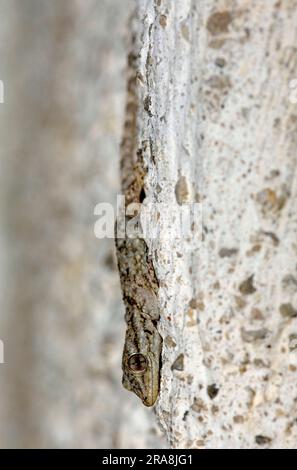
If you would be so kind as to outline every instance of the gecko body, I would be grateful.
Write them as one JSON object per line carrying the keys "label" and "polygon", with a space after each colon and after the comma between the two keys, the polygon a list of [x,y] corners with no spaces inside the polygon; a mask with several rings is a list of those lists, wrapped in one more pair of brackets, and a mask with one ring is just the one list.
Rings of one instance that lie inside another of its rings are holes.
{"label": "gecko body", "polygon": [[[142,401],[145,406],[152,406],[155,402],[159,392],[161,362],[162,340],[157,328],[157,323],[160,316],[158,301],[158,293],[159,285],[147,244],[140,234],[130,239],[127,235],[123,238],[117,237],[117,227],[116,230],[116,250],[124,303],[126,310],[125,318],[127,326],[122,361],[123,376],[122,383],[126,389],[135,393]],[[132,203],[142,203],[145,197],[144,184],[146,172],[143,157],[143,149],[137,147],[137,115],[138,109],[137,86],[137,54],[131,53],[128,59],[129,71],[127,96],[126,117],[124,129],[124,134],[121,146],[121,167],[122,191],[125,197],[125,209]],[[125,224],[129,221],[129,217],[125,217]]]}

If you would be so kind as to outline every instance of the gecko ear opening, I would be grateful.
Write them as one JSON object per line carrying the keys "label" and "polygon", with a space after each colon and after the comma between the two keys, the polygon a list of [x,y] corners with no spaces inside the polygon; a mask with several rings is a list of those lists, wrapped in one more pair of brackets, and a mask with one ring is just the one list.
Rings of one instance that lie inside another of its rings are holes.
{"label": "gecko ear opening", "polygon": [[142,203],[146,196],[144,188],[142,186],[142,188],[139,195],[139,202]]}

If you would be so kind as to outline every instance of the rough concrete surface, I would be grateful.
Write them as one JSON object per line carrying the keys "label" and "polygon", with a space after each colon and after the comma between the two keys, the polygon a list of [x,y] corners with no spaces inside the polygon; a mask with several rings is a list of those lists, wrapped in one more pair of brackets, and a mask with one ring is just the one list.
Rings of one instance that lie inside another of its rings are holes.
{"label": "rough concrete surface", "polygon": [[[297,107],[290,97],[290,81],[297,78],[297,0],[270,2],[235,0],[176,0],[138,0],[138,11],[139,85],[139,142],[150,141],[149,150],[145,156],[148,169],[146,192],[149,201],[169,204],[170,209],[160,210],[156,219],[164,238],[147,239],[160,285],[161,318],[159,329],[164,341],[161,391],[157,406],[157,413],[172,446],[186,448],[283,448],[297,447],[297,349],[297,273],[296,268],[297,210],[296,159]],[[185,238],[167,237],[179,224],[179,219],[172,217],[173,208],[197,202],[201,210]]]}

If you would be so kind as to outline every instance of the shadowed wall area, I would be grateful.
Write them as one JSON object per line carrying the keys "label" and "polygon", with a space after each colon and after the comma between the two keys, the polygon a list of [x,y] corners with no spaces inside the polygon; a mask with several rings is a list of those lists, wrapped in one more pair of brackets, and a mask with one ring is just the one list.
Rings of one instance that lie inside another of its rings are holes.
{"label": "shadowed wall area", "polygon": [[0,415],[0,447],[160,447],[160,439],[154,427],[152,412],[136,405],[137,399],[121,388],[121,357],[124,334],[124,313],[115,262],[113,240],[97,240],[94,234],[94,207],[99,202],[106,201],[114,204],[119,187],[118,172],[119,148],[124,110],[127,25],[133,2],[116,0],[79,0],[55,1],[26,0],[6,1],[0,0],[0,77],[5,87],[5,103],[0,105],[1,131],[1,271],[0,336],[4,343],[5,363],[0,365],[1,408]]}

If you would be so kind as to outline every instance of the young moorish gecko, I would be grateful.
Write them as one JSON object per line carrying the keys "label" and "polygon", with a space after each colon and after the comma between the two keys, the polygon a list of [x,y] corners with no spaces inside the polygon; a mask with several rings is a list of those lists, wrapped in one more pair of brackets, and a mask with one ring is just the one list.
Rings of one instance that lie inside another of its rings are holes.
{"label": "young moorish gecko", "polygon": [[[129,238],[126,234],[125,238],[117,238],[117,232],[115,237],[117,257],[124,303],[126,308],[125,318],[127,325],[122,361],[123,375],[122,383],[126,389],[135,393],[142,401],[144,405],[151,406],[155,403],[159,390],[161,359],[162,339],[157,329],[157,324],[159,317],[159,311],[157,298],[159,285],[145,240],[139,235],[135,238]],[[137,56],[133,52],[128,57],[129,73],[127,91],[126,119],[121,147],[121,163],[122,191],[125,197],[125,208],[132,203],[141,203],[145,197],[144,186],[144,180],[146,172],[142,155],[143,149],[137,147],[137,114],[138,110],[137,89]],[[127,215],[125,223],[130,220]]]}

